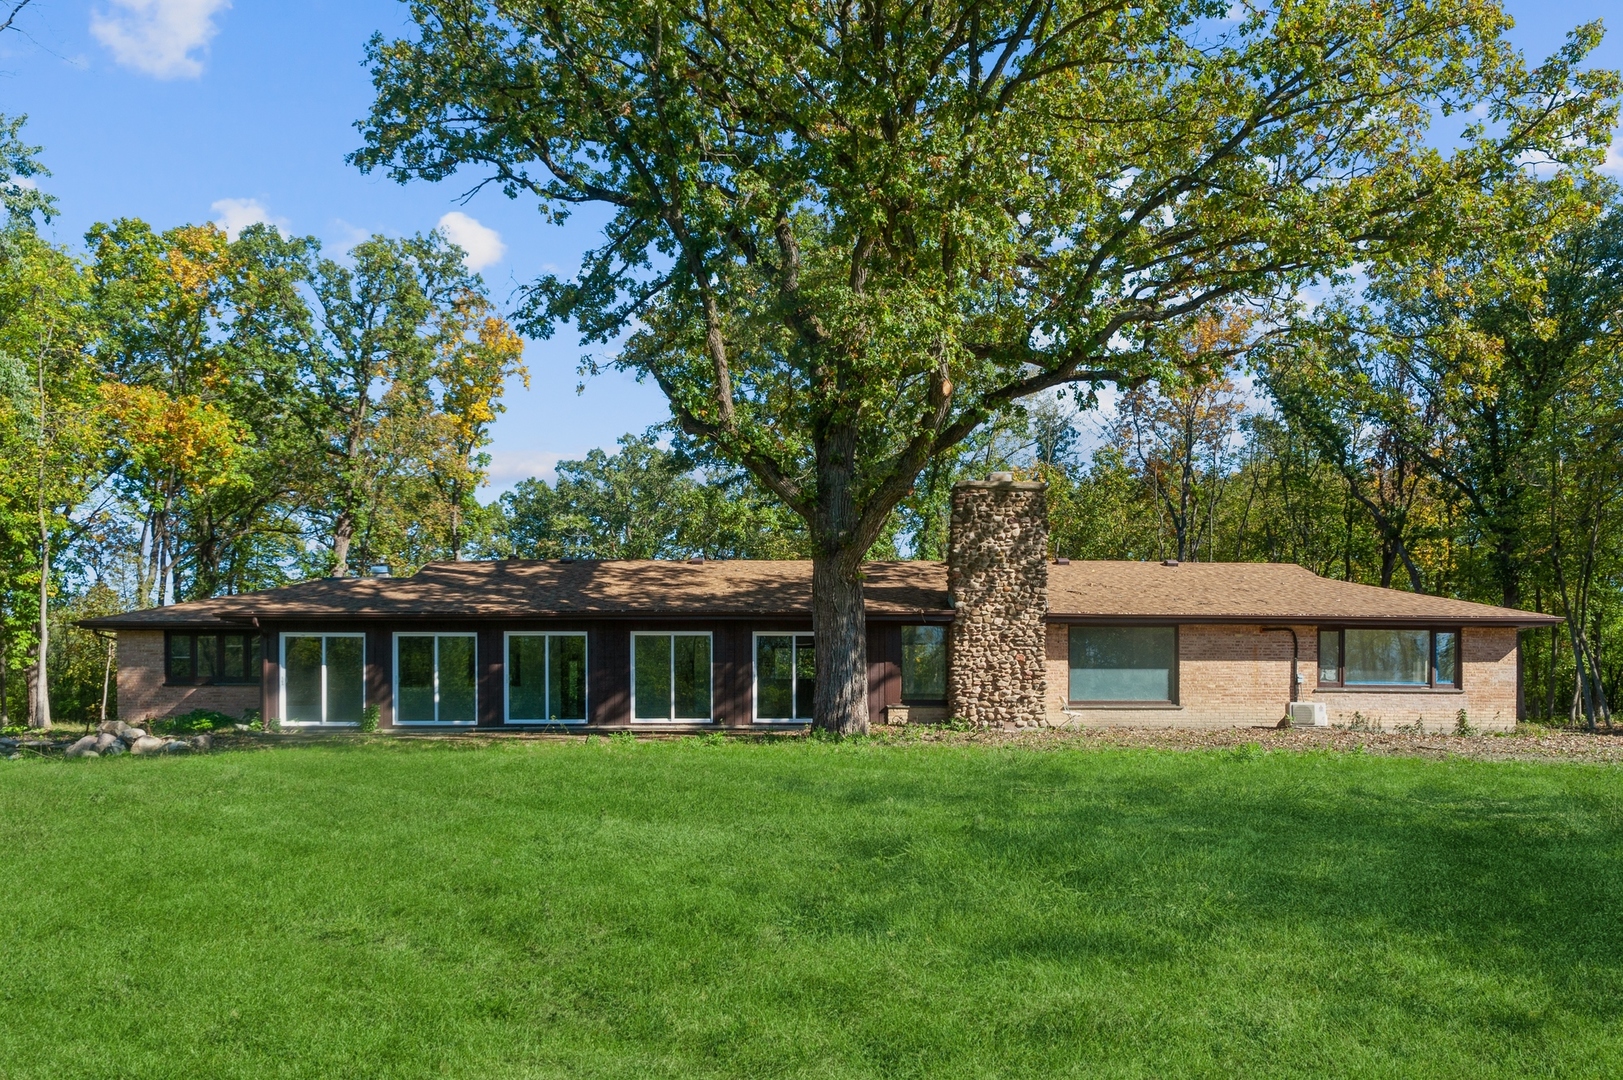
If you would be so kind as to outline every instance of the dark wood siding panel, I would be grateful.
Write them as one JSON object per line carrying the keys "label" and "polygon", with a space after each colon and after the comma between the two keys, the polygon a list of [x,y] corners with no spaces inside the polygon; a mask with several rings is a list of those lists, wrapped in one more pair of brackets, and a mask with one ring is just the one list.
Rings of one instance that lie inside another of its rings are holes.
{"label": "dark wood siding panel", "polygon": [[279,714],[275,711],[279,708],[279,638],[276,633],[267,631],[261,634],[261,720],[267,720]]}
{"label": "dark wood siding panel", "polygon": [[592,726],[624,726],[630,722],[629,673],[629,630],[624,624],[600,623],[590,629],[588,642],[589,704]]}
{"label": "dark wood siding panel", "polygon": [[393,668],[393,644],[391,631],[384,628],[368,628],[364,638],[367,705],[379,705],[379,726],[393,726],[394,720],[392,672]]}
{"label": "dark wood siding panel", "polygon": [[477,723],[481,726],[501,726],[505,721],[505,636],[502,628],[485,626],[477,630],[476,664],[478,692]]}

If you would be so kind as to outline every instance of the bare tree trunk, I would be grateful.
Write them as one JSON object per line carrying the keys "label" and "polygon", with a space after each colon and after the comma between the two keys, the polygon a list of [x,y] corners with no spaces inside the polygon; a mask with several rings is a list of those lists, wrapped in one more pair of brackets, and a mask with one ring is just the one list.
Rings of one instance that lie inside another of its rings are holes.
{"label": "bare tree trunk", "polygon": [[41,554],[38,617],[38,645],[34,686],[34,708],[30,710],[29,725],[43,731],[51,731],[52,725],[47,666],[49,645],[48,606],[49,571],[49,542],[43,511],[41,517]]}
{"label": "bare tree trunk", "polygon": [[106,639],[106,657],[104,667],[104,678],[99,711],[99,721],[104,722],[108,719],[107,711],[115,645],[115,639]]}
{"label": "bare tree trunk", "polygon": [[0,616],[0,728],[9,726],[9,706],[8,702],[9,684],[9,666],[8,659],[9,635],[5,631],[3,625],[3,616]]}

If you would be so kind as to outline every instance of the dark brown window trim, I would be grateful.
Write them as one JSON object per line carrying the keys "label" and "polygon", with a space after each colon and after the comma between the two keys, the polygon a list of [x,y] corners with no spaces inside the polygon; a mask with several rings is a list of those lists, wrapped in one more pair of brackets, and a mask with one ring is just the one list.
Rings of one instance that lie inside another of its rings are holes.
{"label": "dark brown window trim", "polygon": [[1069,640],[1072,626],[1104,627],[1113,626],[1143,626],[1170,627],[1173,631],[1173,663],[1170,673],[1170,682],[1174,697],[1162,700],[1135,700],[1119,701],[1084,699],[1067,699],[1066,710],[1073,711],[1091,709],[1110,710],[1133,709],[1156,710],[1175,710],[1183,708],[1181,701],[1181,624],[1163,620],[1152,622],[1137,622],[1126,620],[1115,622],[1092,622],[1080,620],[1074,620],[1066,624],[1067,663],[1067,683],[1069,679]]}
{"label": "dark brown window trim", "polygon": [[[226,630],[167,630],[164,636],[164,685],[168,687],[226,686],[256,686],[261,682],[263,657],[260,632],[256,631]],[[191,669],[195,673],[199,638],[213,637],[215,644],[215,676],[203,678],[192,675],[174,675],[173,641],[178,637],[184,637],[190,641]],[[242,678],[219,674],[225,668],[226,638],[238,638],[242,639],[244,662],[247,670]]]}
{"label": "dark brown window trim", "polygon": [[[1350,624],[1318,625],[1315,637],[1315,670],[1319,675],[1314,692],[1450,694],[1464,692],[1463,626],[1456,625],[1416,624],[1377,626]],[[1345,634],[1348,629],[1424,630],[1430,633],[1430,645],[1428,651],[1428,682],[1424,684],[1377,684],[1345,682],[1346,648]],[[1455,639],[1455,677],[1453,683],[1438,683],[1436,669],[1437,637],[1440,633],[1453,634]],[[1338,642],[1337,677],[1335,681],[1324,681],[1319,661],[1321,638],[1325,633],[1336,633]]]}

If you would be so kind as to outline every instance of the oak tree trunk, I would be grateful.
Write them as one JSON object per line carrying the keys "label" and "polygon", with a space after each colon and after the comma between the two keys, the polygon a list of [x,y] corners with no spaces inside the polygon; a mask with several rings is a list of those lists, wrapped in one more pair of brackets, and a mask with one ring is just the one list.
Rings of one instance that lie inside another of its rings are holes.
{"label": "oak tree trunk", "polygon": [[861,567],[862,551],[834,557],[823,555],[813,558],[813,628],[817,647],[813,725],[819,729],[843,735],[867,733],[869,724],[866,648],[866,626]]}

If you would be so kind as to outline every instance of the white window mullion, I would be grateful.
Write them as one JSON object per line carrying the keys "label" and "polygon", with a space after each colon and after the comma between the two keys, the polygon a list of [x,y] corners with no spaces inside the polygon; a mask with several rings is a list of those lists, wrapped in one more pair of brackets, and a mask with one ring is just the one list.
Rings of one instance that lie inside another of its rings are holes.
{"label": "white window mullion", "polygon": [[322,658],[321,669],[321,723],[326,724],[328,720],[329,705],[328,701],[327,656],[328,637],[322,635],[321,639],[322,645],[321,654]]}
{"label": "white window mullion", "polygon": [[439,655],[438,656],[439,636],[435,635],[431,639],[433,643],[432,655],[433,659],[433,671],[432,676],[434,708],[434,721],[438,723],[440,716]]}

